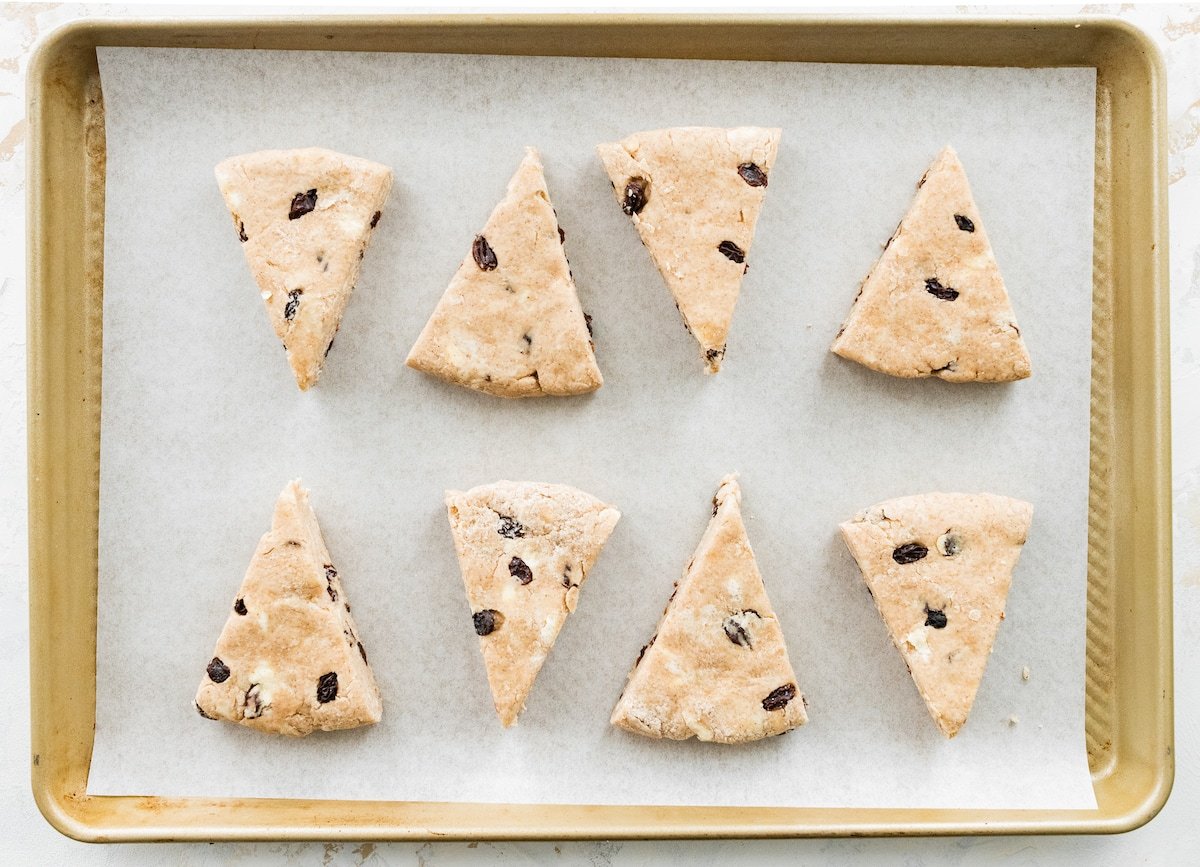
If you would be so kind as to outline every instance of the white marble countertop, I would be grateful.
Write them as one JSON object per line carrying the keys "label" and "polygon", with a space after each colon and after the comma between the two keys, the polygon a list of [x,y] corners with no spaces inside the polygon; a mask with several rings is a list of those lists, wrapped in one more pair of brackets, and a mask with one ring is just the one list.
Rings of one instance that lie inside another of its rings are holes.
{"label": "white marble countertop", "polygon": [[[24,77],[30,50],[40,34],[66,20],[88,16],[204,14],[213,10],[122,5],[0,4],[0,575],[4,576],[0,598],[0,650],[6,706],[0,717],[0,861],[13,864],[372,864],[589,863],[595,865],[683,862],[744,864],[877,862],[929,865],[1016,859],[1025,864],[1194,864],[1200,843],[1200,694],[1195,656],[1176,650],[1176,776],[1173,794],[1161,814],[1142,829],[1116,837],[1042,837],[781,841],[416,844],[180,844],[89,846],[64,838],[41,818],[33,801],[29,781],[27,564],[26,555],[25,302],[24,244],[25,158]],[[1034,11],[1113,14],[1136,24],[1152,35],[1164,53],[1168,72],[1169,172],[1174,463],[1175,647],[1187,649],[1200,641],[1200,435],[1200,286],[1200,5],[1093,4]],[[1025,14],[1031,10],[1002,7],[986,11]],[[960,6],[953,13],[985,11]],[[229,9],[222,14],[246,14],[247,9]]]}

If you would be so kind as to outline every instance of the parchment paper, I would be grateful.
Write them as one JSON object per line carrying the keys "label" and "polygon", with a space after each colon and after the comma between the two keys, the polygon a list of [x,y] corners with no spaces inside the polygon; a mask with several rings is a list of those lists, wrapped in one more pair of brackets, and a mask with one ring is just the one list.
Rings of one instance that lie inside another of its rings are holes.
{"label": "parchment paper", "polygon": [[[1092,808],[1083,734],[1086,497],[1088,469],[1094,71],[1030,70],[101,48],[108,140],[97,718],[90,793],[658,804]],[[809,706],[811,724],[786,736],[742,747],[650,741],[609,727],[609,710],[709,518],[709,499],[721,474],[740,470],[751,537]],[[290,741],[199,718],[193,694],[279,489],[297,475],[309,486],[385,698],[380,726]],[[969,723],[952,743],[938,735],[837,533],[837,523],[883,498],[932,490],[992,491],[1031,500],[1037,508],[996,645]],[[528,145],[540,147],[584,306],[593,316],[605,386],[592,397],[511,402],[461,389],[404,369],[402,360]],[[1034,378],[1009,386],[892,380],[829,354],[828,345],[930,160],[950,141],[966,166],[1033,359]],[[324,376],[313,392],[299,394],[268,322],[211,172],[221,158],[257,148],[325,145],[393,165],[397,181]],[[593,145],[637,130],[679,124],[781,126],[784,131],[721,374],[707,377],[663,283],[613,199]],[[504,732],[495,719],[442,505],[442,492],[502,478],[568,482],[619,506],[624,514],[542,672],[517,728]]]}

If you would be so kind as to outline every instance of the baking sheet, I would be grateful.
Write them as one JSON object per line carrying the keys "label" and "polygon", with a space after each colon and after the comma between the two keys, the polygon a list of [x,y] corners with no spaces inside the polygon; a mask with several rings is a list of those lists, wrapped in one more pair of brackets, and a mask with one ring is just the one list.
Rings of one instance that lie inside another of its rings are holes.
{"label": "baking sheet", "polygon": [[[1083,735],[1094,82],[1093,69],[979,69],[720,62],[101,48],[108,140],[96,737],[89,793],[571,803],[1020,808],[1094,808]],[[717,479],[739,470],[750,534],[809,706],[810,724],[784,737],[741,747],[647,741],[606,724],[624,678],[704,528]],[[308,484],[384,695],[384,722],[373,728],[287,740],[200,719],[190,701],[279,488],[298,475]],[[988,490],[1033,501],[1036,512],[989,668],[968,725],[951,743],[938,735],[836,532],[837,522],[885,497],[934,490]],[[584,306],[593,316],[605,387],[591,397],[511,402],[459,389],[403,368],[403,358],[528,144],[539,146]],[[891,380],[829,354],[828,344],[928,162],[949,141],[964,160],[1034,362],[1034,378],[1008,386]],[[211,171],[221,158],[254,149],[317,144],[393,165],[397,181],[323,379],[313,392],[298,393],[244,262]],[[721,375],[707,378],[666,289],[614,201],[593,145],[639,129],[670,125],[781,125],[784,133]],[[624,514],[542,672],[518,727],[504,732],[495,719],[446,523],[441,492],[507,477],[571,483],[619,506]]]}

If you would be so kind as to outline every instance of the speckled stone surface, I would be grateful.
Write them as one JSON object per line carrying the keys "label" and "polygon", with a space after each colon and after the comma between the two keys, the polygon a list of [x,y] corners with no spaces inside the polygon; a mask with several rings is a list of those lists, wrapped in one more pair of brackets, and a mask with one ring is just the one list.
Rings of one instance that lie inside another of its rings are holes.
{"label": "speckled stone surface", "polygon": [[[1195,655],[1176,653],[1176,771],[1174,791],[1162,813],[1145,828],[1117,837],[1032,837],[899,840],[412,844],[346,843],[86,846],[59,835],[38,814],[29,787],[27,575],[26,538],[24,235],[25,165],[24,78],[31,48],[38,36],[61,22],[84,16],[216,14],[215,8],[91,4],[0,5],[0,570],[8,591],[0,594],[0,618],[10,626],[0,631],[0,659],[6,660],[8,712],[0,716],[0,820],[7,831],[0,845],[0,862],[28,865],[49,864],[333,865],[564,864],[617,865],[720,862],[733,865],[891,863],[934,865],[1009,861],[1029,865],[1185,864],[1200,850],[1200,694]],[[1110,13],[1145,29],[1164,51],[1169,81],[1168,91],[1175,517],[1175,632],[1177,649],[1200,644],[1200,437],[1194,432],[1200,425],[1200,5],[1137,6],[1094,4],[1035,9],[958,7],[946,13]],[[272,12],[264,7],[223,8],[222,15]]]}

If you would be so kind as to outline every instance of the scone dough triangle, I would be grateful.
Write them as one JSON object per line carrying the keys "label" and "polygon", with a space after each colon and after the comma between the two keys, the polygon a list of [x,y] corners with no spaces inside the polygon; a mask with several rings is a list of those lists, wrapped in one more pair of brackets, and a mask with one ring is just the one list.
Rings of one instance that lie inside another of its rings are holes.
{"label": "scone dough triangle", "polygon": [[953,382],[979,381],[994,382],[1018,380],[1030,376],[1030,361],[1002,278],[962,166],[953,149],[946,146],[923,176],[908,212],[865,281],[831,348],[833,352],[877,371],[904,378],[935,376]]}
{"label": "scone dough triangle", "polygon": [[256,152],[224,160],[214,171],[277,337],[282,341],[299,389],[306,390],[318,380],[359,274],[361,261],[372,232],[379,221],[393,181],[390,168],[367,160],[317,148]]}
{"label": "scone dough triangle", "polygon": [[617,510],[582,491],[562,484],[501,481],[462,492],[446,491],[449,521],[470,607],[473,628],[479,640],[497,715],[504,726],[511,726],[524,707],[531,688],[568,615],[575,610],[582,585],[621,515]]}
{"label": "scone dough triangle", "polygon": [[895,645],[901,653],[935,723],[947,738],[953,737],[967,720],[1001,621],[1014,570],[1030,527],[1033,506],[1023,501],[991,494],[933,493],[892,499],[872,507],[840,526],[844,540],[857,563]]}
{"label": "scone dough triangle", "polygon": [[631,217],[643,242],[672,293],[686,327],[697,340],[708,372],[717,373],[724,357],[727,337],[748,260],[757,222],[776,156],[781,130],[752,127],[724,128],[685,127],[636,133],[619,142],[598,145],[598,151],[623,211]]}
{"label": "scone dough triangle", "polygon": [[589,322],[581,307],[564,249],[565,238],[548,195],[542,166],[536,149],[527,148],[525,157],[509,183],[504,199],[496,206],[481,233],[476,236],[457,271],[408,356],[406,365],[462,386],[505,397],[578,394],[594,391],[604,383],[595,360]]}
{"label": "scone dough triangle", "polygon": [[723,479],[714,499],[714,513],[694,555],[668,603],[655,634],[639,656],[610,720],[615,725],[652,738],[689,739],[730,743],[751,741],[788,731],[807,722],[804,698],[798,688],[779,624],[766,592],[740,513],[740,489],[733,475]]}
{"label": "scone dough triangle", "polygon": [[267,732],[303,737],[315,729],[328,730],[354,728],[381,720],[381,699],[356,628],[341,579],[333,565],[305,490],[294,480],[277,499],[271,530],[261,538],[195,698],[196,709],[206,718],[226,720]]}

